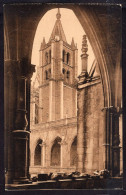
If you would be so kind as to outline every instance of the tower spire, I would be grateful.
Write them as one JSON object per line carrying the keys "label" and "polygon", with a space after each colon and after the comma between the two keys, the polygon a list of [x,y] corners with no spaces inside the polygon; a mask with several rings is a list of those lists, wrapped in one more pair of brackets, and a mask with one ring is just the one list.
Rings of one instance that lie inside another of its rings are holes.
{"label": "tower spire", "polygon": [[52,33],[50,37],[49,42],[52,40],[55,40],[55,37],[58,36],[59,38],[59,40],[61,40],[65,42],[67,42],[65,34],[62,26],[60,18],[61,18],[60,10],[58,7],[58,11],[56,15],[57,20],[56,20]]}
{"label": "tower spire", "polygon": [[58,7],[58,11],[56,15],[57,20],[60,20],[61,17],[60,10]]}

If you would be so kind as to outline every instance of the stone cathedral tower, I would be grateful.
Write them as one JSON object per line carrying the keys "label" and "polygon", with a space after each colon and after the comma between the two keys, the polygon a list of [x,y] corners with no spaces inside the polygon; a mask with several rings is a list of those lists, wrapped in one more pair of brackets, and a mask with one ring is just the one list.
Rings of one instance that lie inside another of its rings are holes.
{"label": "stone cathedral tower", "polygon": [[76,116],[76,96],[75,81],[77,77],[77,46],[76,48],[73,38],[71,45],[68,44],[64,33],[60,18],[61,18],[61,14],[60,13],[58,9],[58,12],[56,16],[57,20],[56,21],[52,32],[48,43],[45,42],[44,38],[42,44],[41,42],[40,53],[40,74],[39,99],[39,107],[43,109],[39,109],[39,122],[43,122],[54,121],[62,119],[66,117],[66,114],[68,117],[72,117]]}
{"label": "stone cathedral tower", "polygon": [[56,15],[56,21],[49,40],[47,44],[44,37],[40,47],[40,62],[39,66],[37,70],[36,82],[38,82],[39,87],[32,90],[31,99],[31,142],[30,140],[31,146],[31,163],[30,170],[31,174],[38,173],[42,173],[55,172],[64,171],[68,172],[76,170],[77,156],[77,90],[77,73],[78,63],[77,65],[78,50],[73,38],[71,44],[68,44],[66,38],[61,22],[61,15],[59,9]]}

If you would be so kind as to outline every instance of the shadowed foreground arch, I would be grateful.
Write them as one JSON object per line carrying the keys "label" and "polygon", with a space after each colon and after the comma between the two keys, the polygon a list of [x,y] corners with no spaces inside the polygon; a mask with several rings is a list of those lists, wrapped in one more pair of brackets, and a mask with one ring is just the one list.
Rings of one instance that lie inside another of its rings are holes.
{"label": "shadowed foreground arch", "polygon": [[[28,180],[29,167],[28,154],[29,142],[30,118],[29,114],[30,108],[29,101],[30,103],[30,81],[32,74],[34,71],[34,65],[31,65],[31,55],[33,42],[37,26],[40,20],[48,10],[59,7],[72,9],[79,20],[87,35],[93,49],[100,70],[104,93],[104,107],[108,108],[113,108],[112,112],[115,112],[120,109],[122,96],[121,93],[121,86],[116,84],[121,81],[121,71],[122,69],[120,65],[121,55],[118,55],[121,45],[121,39],[120,35],[121,31],[121,6],[105,5],[107,6],[99,5],[100,6],[91,5],[57,4],[25,4],[23,5],[4,5],[5,34],[5,99],[5,136],[5,145],[8,143],[5,156],[6,156],[6,164],[5,166],[7,170],[7,182],[11,183],[15,180],[17,181]],[[21,150],[21,145],[24,147],[25,153],[22,159],[23,165],[19,166]],[[15,148],[12,147],[14,143],[17,144],[17,152],[15,155]],[[18,145],[17,138],[22,144]],[[18,164],[13,164],[14,159],[19,159],[14,162]],[[116,62],[117,56],[119,56],[118,63]],[[112,121],[113,125],[114,124],[115,120]]]}

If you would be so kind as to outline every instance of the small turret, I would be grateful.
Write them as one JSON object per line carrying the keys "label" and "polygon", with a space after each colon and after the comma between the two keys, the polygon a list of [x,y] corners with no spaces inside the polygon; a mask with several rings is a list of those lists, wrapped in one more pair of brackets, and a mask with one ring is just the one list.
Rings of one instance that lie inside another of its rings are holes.
{"label": "small turret", "polygon": [[43,37],[43,42],[41,43],[40,50],[41,50],[45,47],[46,43],[45,41],[45,37]]}
{"label": "small turret", "polygon": [[82,72],[87,72],[88,58],[87,50],[88,51],[87,39],[86,35],[83,35],[82,43],[82,47],[81,51],[82,51],[81,57],[82,63]]}
{"label": "small turret", "polygon": [[57,20],[60,20],[61,17],[60,10],[58,7],[58,11],[56,15]]}
{"label": "small turret", "polygon": [[88,56],[87,51],[88,51],[87,36],[85,35],[83,35],[82,43],[82,47],[81,51],[82,51],[81,57],[82,65],[82,71],[78,78],[79,78],[79,80],[78,84],[81,84],[86,82],[86,79],[88,75],[87,71],[88,61]]}
{"label": "small turret", "polygon": [[71,47],[73,50],[76,49],[75,42],[74,43],[74,38],[72,38]]}

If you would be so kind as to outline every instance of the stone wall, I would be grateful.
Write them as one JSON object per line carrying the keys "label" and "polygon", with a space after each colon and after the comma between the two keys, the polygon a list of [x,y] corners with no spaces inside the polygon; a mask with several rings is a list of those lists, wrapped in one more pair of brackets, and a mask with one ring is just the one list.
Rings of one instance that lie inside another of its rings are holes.
{"label": "stone wall", "polygon": [[49,120],[49,85],[47,85],[43,87],[42,90],[42,121],[46,122],[47,121]]}
{"label": "stone wall", "polygon": [[100,170],[103,169],[103,116],[102,109],[104,106],[103,92],[102,85],[100,79],[98,79],[98,80],[87,83],[80,87],[82,88],[78,90],[78,118],[77,122],[78,128],[78,168],[79,171],[91,173],[96,170]]}
{"label": "stone wall", "polygon": [[[49,122],[37,124],[33,126],[32,127],[30,137],[30,157],[31,155],[30,164],[30,174],[33,175],[40,173],[60,172],[71,172],[76,170],[76,168],[74,165],[70,165],[70,156],[71,146],[74,140],[77,135],[77,118],[75,117],[71,118],[69,118],[56,121]],[[51,150],[54,142],[57,137],[61,138],[61,143],[59,143],[61,148],[60,149],[61,157],[60,155],[61,161],[60,166],[51,166]],[[35,166],[34,165],[34,159],[35,149],[37,145],[38,140],[42,140],[43,145],[44,149],[42,147],[42,154],[44,150],[45,157],[44,160],[44,164],[43,161],[43,156],[42,159],[41,165]]]}

